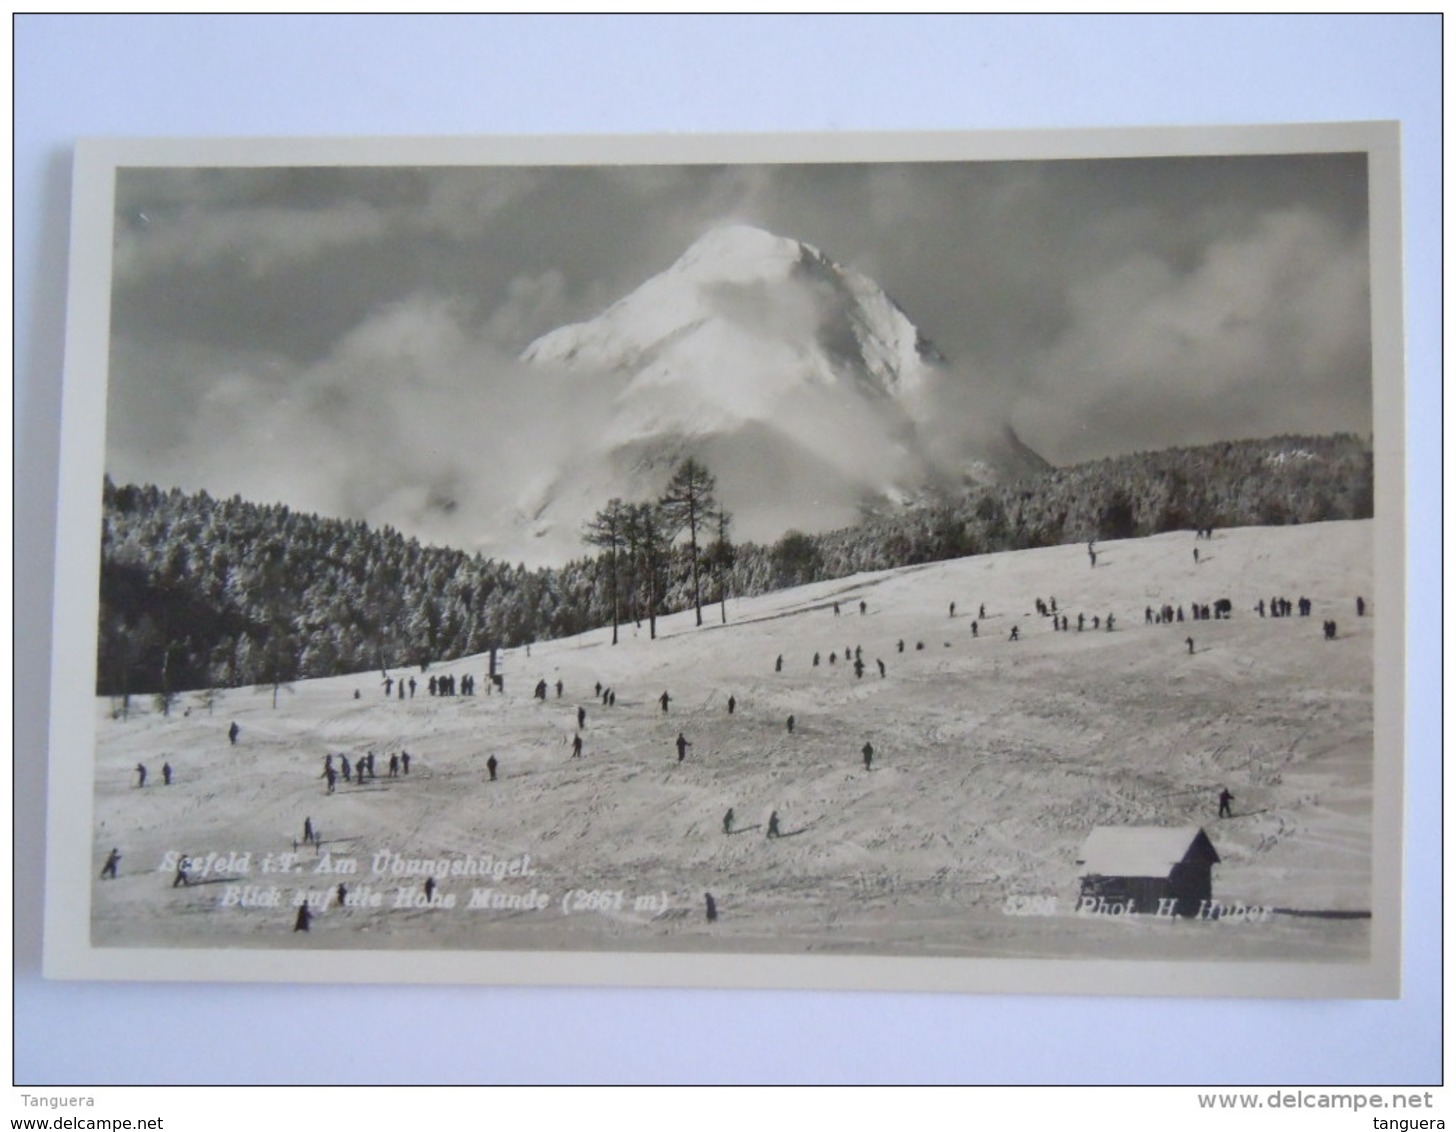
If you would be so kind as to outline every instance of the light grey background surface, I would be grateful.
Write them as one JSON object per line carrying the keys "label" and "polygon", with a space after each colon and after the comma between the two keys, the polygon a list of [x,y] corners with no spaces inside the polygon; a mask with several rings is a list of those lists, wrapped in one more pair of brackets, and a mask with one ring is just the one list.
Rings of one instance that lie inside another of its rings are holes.
{"label": "light grey background surface", "polygon": [[[1414,1083],[1440,1079],[1440,748],[1437,665],[1408,665],[1405,991],[1399,1002],[1288,1002],[717,991],[56,983],[39,978],[49,646],[71,147],[78,136],[367,135],[975,129],[1401,119],[1404,129],[1410,594],[1439,593],[1440,18],[1436,17],[984,18],[19,17],[15,24],[15,967],[14,1074],[16,1083],[708,1081],[1219,1082]],[[1438,618],[1409,618],[1408,657],[1437,656]]]}

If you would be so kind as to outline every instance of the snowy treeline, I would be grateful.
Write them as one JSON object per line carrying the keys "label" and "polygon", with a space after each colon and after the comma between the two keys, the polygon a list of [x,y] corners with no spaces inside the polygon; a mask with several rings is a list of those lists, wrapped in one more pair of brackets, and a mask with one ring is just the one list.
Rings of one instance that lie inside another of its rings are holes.
{"label": "snowy treeline", "polygon": [[[602,551],[555,568],[529,569],[452,549],[423,546],[392,529],[292,512],[288,507],[105,482],[97,691],[105,695],[178,692],[410,666],[577,633],[618,619],[627,625],[667,612],[858,572],[1012,549],[1145,535],[1178,529],[1298,523],[1371,516],[1373,493],[1371,452],[1357,437],[1282,437],[1111,458],[996,487],[978,487],[925,499],[891,516],[870,516],[859,526],[816,536],[790,532],[772,546],[731,545],[710,487],[700,515],[688,505],[605,501],[599,520],[616,504],[632,513],[616,547],[601,529],[588,542]],[[661,516],[666,526],[644,541],[640,523]]]}
{"label": "snowy treeline", "polygon": [[1287,436],[1124,455],[1052,471],[1008,484],[943,493],[893,513],[868,516],[860,525],[820,535],[790,534],[772,547],[738,546],[731,587],[744,594],[857,573],[993,552],[1133,537],[1203,527],[1272,526],[1373,516],[1373,460],[1369,446],[1357,437],[1342,434],[1319,438]]}
{"label": "snowy treeline", "polygon": [[137,486],[115,487],[108,479],[104,491],[98,683],[99,694],[151,693],[261,683],[411,665],[580,631],[593,613],[568,598],[594,586],[595,563],[579,562],[557,570],[532,570],[452,549],[423,546],[392,529],[292,512],[289,508]]}

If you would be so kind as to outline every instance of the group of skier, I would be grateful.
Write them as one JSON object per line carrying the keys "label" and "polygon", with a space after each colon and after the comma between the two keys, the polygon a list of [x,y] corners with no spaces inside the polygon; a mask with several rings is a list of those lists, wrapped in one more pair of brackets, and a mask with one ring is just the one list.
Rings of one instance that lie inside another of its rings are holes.
{"label": "group of skier", "polygon": [[[412,676],[407,681],[402,677],[397,681],[386,673],[384,679],[385,696],[388,697],[393,694],[397,683],[398,689],[398,698],[404,700],[408,691],[408,698],[413,699],[416,691],[416,682]],[[430,684],[430,691],[432,695],[436,694],[438,686],[436,679],[432,677]]]}
{"label": "group of skier", "polygon": [[[327,793],[334,794],[339,777],[362,786],[365,781],[375,779],[375,752],[369,751],[366,755],[358,757],[352,766],[347,754],[339,754],[337,769],[334,761],[336,756],[331,753],[325,755],[323,770],[319,777],[325,780]],[[407,750],[402,750],[398,753],[391,753],[388,764],[388,778],[394,778],[409,774],[411,756]]]}

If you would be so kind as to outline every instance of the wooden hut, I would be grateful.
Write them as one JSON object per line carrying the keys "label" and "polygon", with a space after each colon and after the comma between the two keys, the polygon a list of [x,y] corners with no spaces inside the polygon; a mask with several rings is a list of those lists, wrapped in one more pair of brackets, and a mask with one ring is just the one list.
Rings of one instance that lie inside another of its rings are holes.
{"label": "wooden hut", "polygon": [[1212,902],[1212,868],[1221,859],[1205,832],[1197,826],[1167,827],[1103,827],[1093,829],[1079,853],[1081,908],[1090,911],[1196,916]]}

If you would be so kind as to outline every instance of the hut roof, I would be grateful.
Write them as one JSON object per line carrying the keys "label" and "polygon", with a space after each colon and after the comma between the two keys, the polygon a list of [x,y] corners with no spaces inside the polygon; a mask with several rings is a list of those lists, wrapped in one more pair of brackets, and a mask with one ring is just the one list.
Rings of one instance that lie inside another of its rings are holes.
{"label": "hut roof", "polygon": [[1120,876],[1167,877],[1175,865],[1190,861],[1217,863],[1221,860],[1206,834],[1199,826],[1163,827],[1109,827],[1094,827],[1084,844],[1077,862],[1089,875]]}

